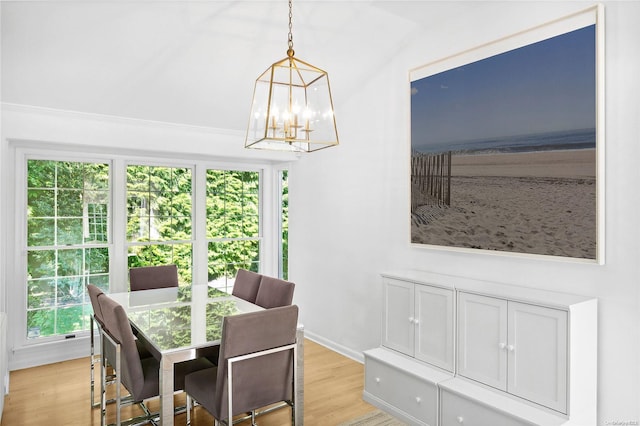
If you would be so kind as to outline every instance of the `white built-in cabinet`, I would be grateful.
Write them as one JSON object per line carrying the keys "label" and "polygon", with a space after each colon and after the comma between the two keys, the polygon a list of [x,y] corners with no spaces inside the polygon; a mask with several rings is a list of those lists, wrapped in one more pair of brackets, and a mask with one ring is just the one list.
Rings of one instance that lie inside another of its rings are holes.
{"label": "white built-in cabinet", "polygon": [[458,374],[566,414],[567,410],[567,331],[567,311],[505,300],[500,298],[461,292],[459,294]]}
{"label": "white built-in cabinet", "polygon": [[383,274],[384,304],[382,319],[382,346],[365,352],[365,382],[364,399],[412,425],[445,426],[470,426],[567,425],[596,426],[597,332],[597,300],[593,298],[487,282],[461,277],[416,271]]}
{"label": "white built-in cabinet", "polygon": [[383,323],[383,340],[382,345],[400,352],[448,371],[454,372],[454,291],[450,288],[445,288],[434,286],[418,285],[412,282],[389,278],[384,278],[385,305]]}

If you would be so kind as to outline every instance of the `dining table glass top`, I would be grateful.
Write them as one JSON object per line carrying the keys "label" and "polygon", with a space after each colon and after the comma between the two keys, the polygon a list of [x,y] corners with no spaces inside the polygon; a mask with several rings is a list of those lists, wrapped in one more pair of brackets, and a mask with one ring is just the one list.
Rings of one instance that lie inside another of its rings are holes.
{"label": "dining table glass top", "polygon": [[221,337],[223,318],[227,316],[256,311],[264,309],[258,306],[207,285],[187,286],[109,294],[112,298],[122,305],[135,329],[158,350],[163,353],[209,346],[219,344]]}

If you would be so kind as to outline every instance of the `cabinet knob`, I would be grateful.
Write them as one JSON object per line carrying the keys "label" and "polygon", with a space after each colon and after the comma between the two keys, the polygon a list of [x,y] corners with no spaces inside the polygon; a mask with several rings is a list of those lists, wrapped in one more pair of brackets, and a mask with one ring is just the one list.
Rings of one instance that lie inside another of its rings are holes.
{"label": "cabinet knob", "polygon": [[462,416],[458,416],[456,419],[458,423],[462,424],[464,422],[464,418]]}
{"label": "cabinet knob", "polygon": [[414,319],[414,324],[418,325],[419,324],[419,320],[418,319]]}
{"label": "cabinet knob", "polygon": [[504,350],[506,347],[507,346],[506,343],[502,342],[500,343],[499,344],[500,349]]}
{"label": "cabinet knob", "polygon": [[380,383],[381,381],[382,380],[378,377],[376,377],[375,380],[376,383]]}
{"label": "cabinet knob", "polygon": [[413,317],[409,317],[408,320],[411,324],[412,323],[414,322],[414,318]]}
{"label": "cabinet knob", "polygon": [[508,345],[507,347],[508,351],[513,352],[515,349],[514,345]]}
{"label": "cabinet knob", "polygon": [[420,397],[416,397],[416,399],[415,397],[416,403],[420,404],[421,403],[421,399]]}

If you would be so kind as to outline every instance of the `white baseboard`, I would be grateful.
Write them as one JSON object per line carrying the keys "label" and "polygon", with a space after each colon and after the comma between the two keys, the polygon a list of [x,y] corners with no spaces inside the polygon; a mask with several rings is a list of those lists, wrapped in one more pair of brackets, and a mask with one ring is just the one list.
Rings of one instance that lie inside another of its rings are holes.
{"label": "white baseboard", "polygon": [[356,351],[339,344],[316,334],[307,330],[304,331],[305,337],[340,354],[345,356],[358,362],[362,364],[364,363],[364,356],[362,352]]}
{"label": "white baseboard", "polygon": [[90,353],[89,336],[79,337],[79,338],[26,346],[14,349],[9,358],[9,370],[16,370],[80,358],[89,357]]}

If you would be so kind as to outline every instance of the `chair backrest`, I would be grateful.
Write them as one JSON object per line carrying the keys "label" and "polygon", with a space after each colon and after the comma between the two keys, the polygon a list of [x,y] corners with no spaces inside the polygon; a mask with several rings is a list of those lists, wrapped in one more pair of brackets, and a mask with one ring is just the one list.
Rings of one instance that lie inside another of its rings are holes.
{"label": "chair backrest", "polygon": [[[228,419],[228,405],[227,360],[231,358],[295,343],[298,317],[298,306],[292,305],[284,307],[225,317],[223,321],[222,337],[218,362],[218,370],[213,414],[216,419]],[[280,401],[288,401],[292,399],[293,362],[296,362],[293,351],[284,351],[236,362],[232,369],[233,397],[233,415],[250,411]]]}
{"label": "chair backrest", "polygon": [[[118,303],[104,294],[98,298],[104,319],[104,330],[120,344],[121,350],[121,378],[122,382],[134,398],[134,400],[145,399],[141,396],[144,388],[144,376],[142,364],[139,353],[136,346],[135,338],[129,320],[123,307]],[[115,366],[115,360],[111,359],[110,364]]]}
{"label": "chair backrest", "polygon": [[262,275],[254,272],[243,269],[239,269],[237,272],[233,288],[232,294],[236,296],[252,303],[255,303],[261,281]]}
{"label": "chair backrest", "polygon": [[92,284],[87,284],[87,289],[90,299],[92,307],[94,313],[94,317],[98,322],[100,326],[103,326],[104,321],[101,308],[99,302],[99,296],[104,294],[102,290],[96,286]]}
{"label": "chair backrest", "polygon": [[130,288],[131,291],[173,287],[178,287],[178,277],[177,266],[173,264],[165,265],[130,268],[129,272]]}
{"label": "chair backrest", "polygon": [[286,306],[291,305],[293,297],[295,285],[294,283],[267,276],[263,276],[261,280],[259,289],[256,298],[255,304],[268,309],[271,308]]}

